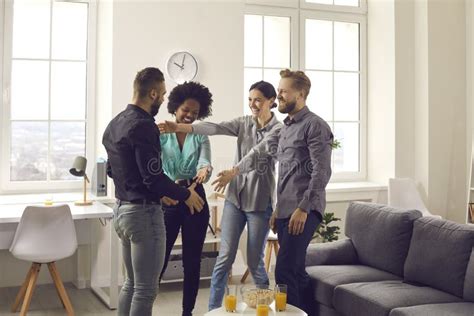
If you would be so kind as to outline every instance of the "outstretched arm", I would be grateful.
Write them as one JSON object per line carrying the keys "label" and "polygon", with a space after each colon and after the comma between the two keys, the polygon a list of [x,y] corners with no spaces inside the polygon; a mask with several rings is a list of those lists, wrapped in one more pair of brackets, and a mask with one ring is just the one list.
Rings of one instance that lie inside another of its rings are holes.
{"label": "outstretched arm", "polygon": [[263,168],[267,168],[267,156],[275,157],[277,152],[279,138],[281,125],[276,125],[262,141],[254,147],[241,159],[237,165],[230,169],[226,170],[220,172],[216,180],[211,183],[215,186],[215,191],[219,192],[223,192],[230,181],[240,174],[243,174],[258,169],[260,165],[259,162],[262,161],[264,162]]}
{"label": "outstretched arm", "polygon": [[211,148],[209,138],[206,136],[201,136],[202,138],[199,154],[199,158],[197,166],[197,173],[195,179],[197,183],[204,183],[208,181],[212,174],[213,169],[211,165]]}
{"label": "outstretched arm", "polygon": [[173,133],[178,132],[191,133],[205,135],[217,135],[238,136],[241,127],[244,122],[244,118],[240,117],[230,121],[226,121],[218,123],[206,122],[202,122],[195,124],[184,124],[167,121],[163,123],[158,124],[161,133]]}
{"label": "outstretched arm", "polygon": [[264,158],[265,160],[269,156],[273,158],[276,157],[279,142],[280,132],[282,125],[278,124],[273,127],[260,143],[255,146],[239,161],[235,167],[238,169],[238,173],[241,174],[247,173],[254,170],[258,168],[260,159]]}

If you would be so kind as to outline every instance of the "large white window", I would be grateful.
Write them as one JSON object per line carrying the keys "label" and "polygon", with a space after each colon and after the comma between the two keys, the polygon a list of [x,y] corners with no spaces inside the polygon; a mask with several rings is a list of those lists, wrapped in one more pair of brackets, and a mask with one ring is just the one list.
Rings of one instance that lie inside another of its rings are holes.
{"label": "large white window", "polygon": [[93,109],[93,73],[92,42],[95,15],[93,5],[86,1],[28,0],[6,1],[3,37],[3,78],[2,129],[2,190],[9,191],[67,189],[79,187],[80,181],[68,173],[75,156],[79,155],[93,157],[93,144],[89,141],[91,132],[93,115],[89,115]]}
{"label": "large white window", "polygon": [[[245,20],[244,93],[244,101],[247,97],[249,88],[252,83],[262,79],[270,82],[277,88],[280,77],[279,72],[283,68],[302,69],[312,81],[312,87],[307,102],[309,108],[328,122],[332,129],[336,139],[340,141],[342,147],[333,151],[333,181],[364,180],[366,176],[366,14],[365,3],[358,0],[306,0],[284,2],[287,8],[282,8],[282,1],[254,0],[247,0]],[[247,102],[243,112],[249,113]],[[278,119],[283,119],[284,115],[277,113]]]}

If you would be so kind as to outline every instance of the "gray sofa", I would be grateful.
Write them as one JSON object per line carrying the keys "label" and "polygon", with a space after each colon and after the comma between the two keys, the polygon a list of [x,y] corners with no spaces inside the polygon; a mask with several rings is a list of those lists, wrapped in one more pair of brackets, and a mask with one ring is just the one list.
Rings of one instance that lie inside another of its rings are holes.
{"label": "gray sofa", "polygon": [[453,315],[474,316],[474,226],[458,224],[450,221],[426,217],[422,217],[420,211],[395,209],[384,205],[359,202],[353,202],[347,210],[345,232],[347,239],[325,244],[311,244],[308,250],[306,260],[306,269],[311,278],[314,289],[314,315],[328,316],[442,316]]}

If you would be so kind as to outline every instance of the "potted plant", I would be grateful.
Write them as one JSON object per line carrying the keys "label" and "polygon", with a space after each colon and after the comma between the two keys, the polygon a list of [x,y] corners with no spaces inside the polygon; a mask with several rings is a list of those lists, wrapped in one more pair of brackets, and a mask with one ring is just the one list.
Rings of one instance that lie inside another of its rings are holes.
{"label": "potted plant", "polygon": [[313,236],[312,240],[316,242],[322,242],[322,243],[335,241],[338,240],[340,232],[340,227],[336,225],[332,224],[333,223],[342,220],[339,218],[337,218],[333,212],[326,212],[323,216],[323,218],[321,223]]}
{"label": "potted plant", "polygon": [[342,148],[342,144],[341,141],[335,138],[334,138],[331,144],[330,144],[332,149],[338,149]]}

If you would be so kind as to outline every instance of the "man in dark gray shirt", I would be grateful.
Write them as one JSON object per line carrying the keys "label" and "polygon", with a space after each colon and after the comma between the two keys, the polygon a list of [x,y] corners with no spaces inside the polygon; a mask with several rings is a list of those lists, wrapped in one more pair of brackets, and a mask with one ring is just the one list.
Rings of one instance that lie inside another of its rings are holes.
{"label": "man in dark gray shirt", "polygon": [[277,232],[280,246],[276,264],[275,277],[277,284],[286,284],[288,287],[287,302],[306,311],[309,315],[313,314],[311,307],[312,300],[309,277],[305,270],[305,263],[306,251],[314,233],[322,220],[326,204],[325,189],[331,175],[331,157],[333,137],[330,127],[324,120],[309,110],[306,105],[306,101],[311,85],[309,78],[301,71],[284,70],[280,72],[281,78],[278,90],[279,112],[288,114],[283,127],[270,134],[233,168],[235,173],[247,173],[255,167],[252,161],[257,155],[264,153],[277,157],[279,164],[279,171],[277,193],[277,206],[271,221],[271,226]]}

